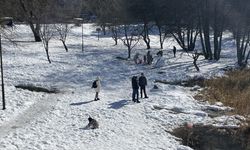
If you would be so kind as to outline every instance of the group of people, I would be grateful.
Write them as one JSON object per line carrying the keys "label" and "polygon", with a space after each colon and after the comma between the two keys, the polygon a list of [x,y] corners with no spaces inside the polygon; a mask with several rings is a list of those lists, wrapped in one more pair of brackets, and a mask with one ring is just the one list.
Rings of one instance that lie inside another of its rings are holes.
{"label": "group of people", "polygon": [[147,94],[146,93],[147,80],[143,73],[141,73],[141,77],[140,75],[139,79],[137,79],[137,76],[133,76],[132,79],[132,101],[135,102],[140,103],[139,98],[139,88],[140,86],[140,90],[141,98],[143,98],[143,94],[144,94],[144,98],[148,98]]}
{"label": "group of people", "polygon": [[[132,101],[135,102],[140,103],[139,98],[139,87],[140,89],[141,98],[143,98],[143,94],[144,94],[144,98],[148,98],[147,94],[146,93],[147,79],[144,75],[144,73],[141,73],[141,75],[138,79],[137,76],[133,76],[132,79]],[[93,82],[92,87],[93,89],[94,87],[95,92],[95,96],[94,101],[100,100],[99,95],[100,90],[101,88],[100,77],[97,77],[95,81]]]}
{"label": "group of people", "polygon": [[[133,59],[136,65],[137,64],[146,64],[150,65],[152,64],[154,59],[150,51],[148,51],[147,54],[142,56],[138,53],[135,54]],[[156,62],[163,56],[163,51],[161,50],[159,50],[156,55],[157,55]],[[173,52],[175,58],[176,56],[176,48],[177,47],[173,46]]]}
{"label": "group of people", "polygon": [[[138,103],[140,103],[139,98],[139,87],[140,89],[140,93],[142,99],[144,94],[144,98],[148,98],[146,91],[147,82],[147,78],[145,77],[144,73],[141,73],[140,77],[134,76],[132,78],[132,101]],[[136,54],[134,58],[134,60],[136,64],[143,63],[143,62],[146,64],[151,65],[153,61],[153,58],[149,50],[147,53],[147,55],[144,55],[143,60],[139,58],[139,53]],[[95,96],[94,101],[100,100],[99,95],[99,94],[101,87],[100,77],[97,77],[95,81],[93,82],[92,87],[95,91]],[[95,129],[99,127],[99,126],[98,122],[94,119],[90,117],[88,119],[89,123],[86,127],[86,129]],[[159,57],[158,61],[155,63],[157,64],[162,56],[163,56],[163,52],[162,50],[158,52],[157,53],[157,57]],[[176,56],[176,48],[177,47],[173,46],[173,52],[175,58]]]}
{"label": "group of people", "polygon": [[[148,98],[147,94],[146,93],[147,79],[144,75],[144,73],[141,73],[141,75],[138,80],[137,76],[133,76],[132,79],[132,101],[138,103],[140,103],[139,98],[139,87],[140,89],[141,98],[143,98],[143,94],[144,94],[144,98]],[[99,95],[99,94],[101,87],[100,77],[97,77],[95,81],[92,83],[92,87],[95,91],[95,96],[94,101],[100,100]],[[99,125],[97,121],[91,117],[88,118],[89,123],[88,124],[84,129],[95,129],[99,128]]]}
{"label": "group of people", "polygon": [[142,56],[138,53],[135,54],[133,59],[136,65],[137,64],[146,64],[151,65],[153,61],[153,57],[150,52],[149,50],[147,53],[147,54]]}

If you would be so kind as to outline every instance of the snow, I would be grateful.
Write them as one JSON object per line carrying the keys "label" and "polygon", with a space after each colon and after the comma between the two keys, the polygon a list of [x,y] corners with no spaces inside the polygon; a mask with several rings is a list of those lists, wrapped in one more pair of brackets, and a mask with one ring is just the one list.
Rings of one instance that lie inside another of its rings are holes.
{"label": "snow", "polygon": [[[14,30],[16,34],[10,35],[15,37],[17,45],[12,46],[8,41],[3,40],[3,55],[6,90],[6,110],[0,110],[0,149],[11,150],[45,150],[49,149],[58,150],[98,150],[188,150],[192,148],[181,145],[180,141],[168,132],[188,122],[208,124],[223,124],[227,121],[232,122],[228,125],[238,124],[236,117],[222,117],[214,119],[209,117],[202,109],[208,106],[193,99],[193,93],[187,88],[171,85],[156,84],[160,89],[153,89],[155,79],[161,79],[169,81],[181,80],[196,76],[212,77],[223,75],[222,68],[235,65],[234,57],[223,57],[219,62],[211,62],[201,59],[197,62],[202,71],[196,72],[190,57],[184,53],[177,51],[177,57],[174,58],[171,49],[174,43],[171,39],[166,42],[163,56],[166,64],[158,68],[144,65],[135,65],[132,60],[128,61],[116,59],[117,56],[126,57],[127,51],[121,43],[115,47],[111,38],[103,37],[98,41],[95,31],[95,27],[91,24],[84,24],[84,52],[81,51],[81,27],[74,27],[66,42],[69,48],[69,53],[65,52],[62,44],[54,38],[50,43],[50,53],[52,64],[47,63],[46,55],[41,43],[32,42],[32,35],[29,28],[24,25],[17,25]],[[147,89],[149,98],[140,100],[141,104],[136,104],[131,101],[131,76],[140,74],[142,71],[148,79]],[[19,84],[29,84],[51,88],[56,88],[61,91],[57,94],[49,94],[29,91],[14,88]],[[93,101],[95,92],[90,87],[97,76],[101,77],[102,87],[100,95],[101,101]],[[98,130],[84,130],[89,116],[97,120],[100,126]],[[137,52],[147,54],[141,41],[133,52],[132,57]],[[157,36],[153,36],[152,46],[155,50],[159,45]],[[229,46],[229,50],[223,50],[222,56],[233,55]],[[210,106],[208,107],[219,109],[219,106]],[[154,57],[157,51],[152,51]],[[225,43],[231,46],[232,42]],[[156,105],[159,109],[154,109]]]}

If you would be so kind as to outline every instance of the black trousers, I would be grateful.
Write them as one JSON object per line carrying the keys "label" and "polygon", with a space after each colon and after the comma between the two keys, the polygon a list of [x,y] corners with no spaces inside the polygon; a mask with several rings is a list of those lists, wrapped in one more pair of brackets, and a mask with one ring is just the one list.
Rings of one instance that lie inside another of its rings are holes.
{"label": "black trousers", "polygon": [[138,89],[133,89],[132,95],[132,99],[134,102],[138,102],[139,100],[138,96],[139,98]]}
{"label": "black trousers", "polygon": [[146,90],[146,86],[140,86],[141,99],[143,97],[143,93],[144,93],[144,97],[147,97]]}

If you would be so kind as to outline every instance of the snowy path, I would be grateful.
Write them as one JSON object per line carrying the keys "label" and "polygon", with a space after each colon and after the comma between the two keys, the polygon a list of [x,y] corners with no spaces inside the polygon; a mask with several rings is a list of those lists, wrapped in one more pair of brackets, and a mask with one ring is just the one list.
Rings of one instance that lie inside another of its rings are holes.
{"label": "snowy path", "polygon": [[1,125],[0,127],[1,135],[0,133],[0,138],[4,137],[7,134],[11,132],[16,132],[14,131],[18,128],[23,128],[29,124],[31,122],[36,119],[43,113],[51,109],[56,102],[56,99],[53,98],[53,96],[47,96],[45,100],[45,98],[42,100],[38,101],[29,108],[22,113],[17,116],[16,117],[15,119]]}

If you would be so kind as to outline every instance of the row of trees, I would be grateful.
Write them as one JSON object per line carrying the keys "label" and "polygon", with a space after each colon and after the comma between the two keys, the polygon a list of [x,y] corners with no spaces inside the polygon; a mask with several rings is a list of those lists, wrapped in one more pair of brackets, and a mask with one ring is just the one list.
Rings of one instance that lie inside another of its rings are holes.
{"label": "row of trees", "polygon": [[11,16],[16,22],[25,23],[29,25],[34,36],[34,40],[37,42],[42,42],[47,56],[48,62],[51,63],[49,52],[49,41],[53,38],[59,39],[62,43],[67,53],[68,49],[66,42],[67,36],[70,31],[69,27],[66,22],[73,19],[71,18],[77,17],[80,15],[82,7],[82,0],[73,0],[69,1],[59,0],[0,0],[0,17]]}
{"label": "row of trees", "polygon": [[144,41],[147,49],[151,48],[150,34],[158,34],[160,41],[160,46],[163,50],[163,44],[166,38],[171,36],[175,39],[182,49],[188,52],[194,51],[198,38],[202,47],[202,52],[205,58],[211,60],[219,60],[223,44],[223,33],[228,30],[233,34],[236,44],[238,63],[241,66],[246,66],[250,54],[248,48],[250,39],[250,21],[249,17],[250,11],[250,1],[246,0],[158,0],[73,0],[69,1],[65,0],[0,0],[0,16],[12,16],[17,20],[25,22],[29,25],[34,35],[35,41],[42,41],[41,30],[41,24],[56,23],[62,22],[66,24],[66,20],[81,16],[83,11],[91,12],[97,16],[97,21],[105,35],[107,27],[111,32],[116,45],[119,39],[128,47],[128,57],[130,58],[133,47],[137,44],[140,39]]}
{"label": "row of trees", "polygon": [[35,40],[36,42],[40,42],[42,41],[41,36],[39,32],[41,28],[41,24],[50,23],[65,23],[70,19],[71,19],[75,17],[79,17],[80,14],[82,9],[82,0],[73,0],[69,1],[65,0],[1,0],[0,5],[0,17],[6,16],[10,16],[14,18],[15,20],[19,22],[23,22],[27,23],[30,27],[34,35]]}
{"label": "row of trees", "polygon": [[[98,24],[105,28],[108,26],[111,30],[113,34],[113,37],[117,37],[121,31],[124,35],[125,39],[121,39],[128,48],[129,56],[130,58],[130,51],[133,46],[132,42],[133,40],[135,44],[138,39],[138,34],[143,40],[149,50],[150,48],[150,34],[152,34],[153,28],[157,28],[160,41],[160,48],[163,48],[164,41],[168,36],[172,36],[183,50],[188,51],[194,51],[197,44],[198,37],[202,48],[202,52],[205,58],[211,60],[219,60],[222,48],[223,34],[225,31],[229,31],[233,34],[236,44],[238,62],[239,66],[246,66],[248,58],[250,54],[248,49],[249,45],[250,21],[249,15],[250,11],[250,1],[246,0],[164,0],[92,0],[90,1],[85,1],[85,6],[97,16],[98,20]],[[113,39],[115,40],[119,39],[119,37]]]}

